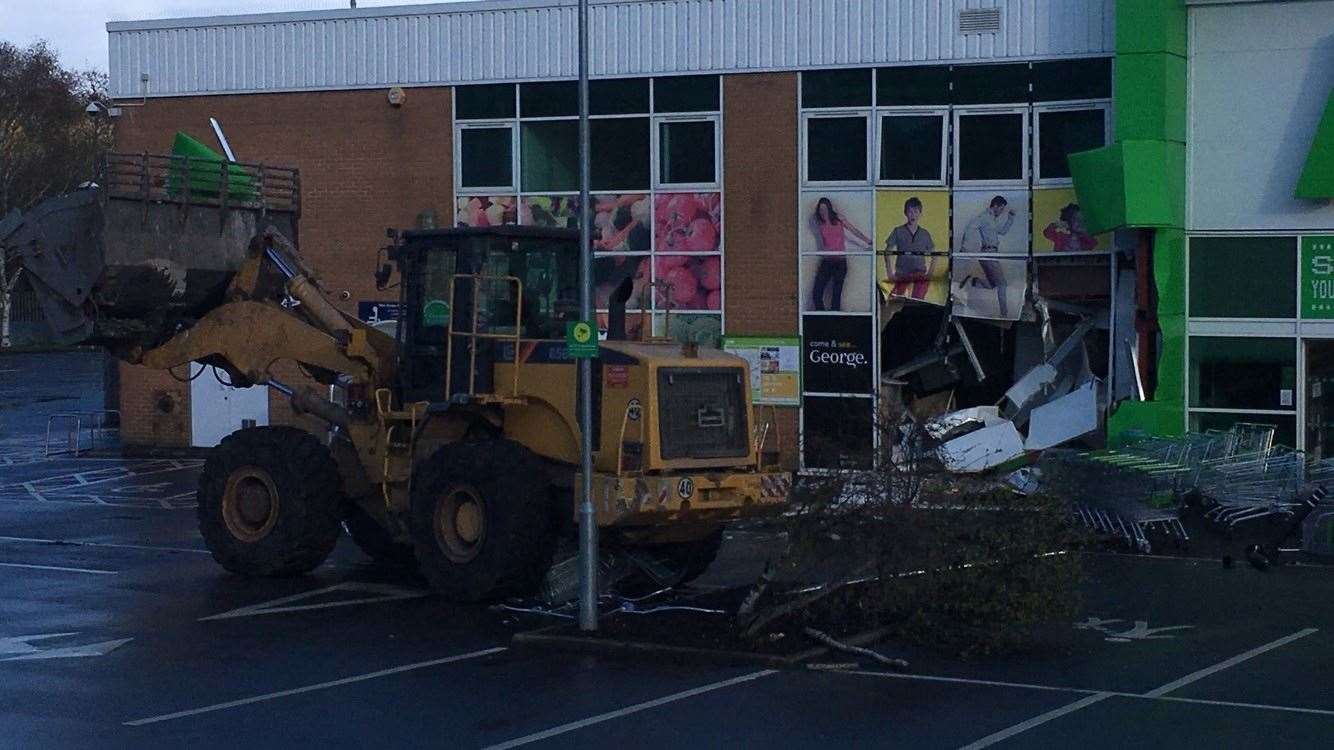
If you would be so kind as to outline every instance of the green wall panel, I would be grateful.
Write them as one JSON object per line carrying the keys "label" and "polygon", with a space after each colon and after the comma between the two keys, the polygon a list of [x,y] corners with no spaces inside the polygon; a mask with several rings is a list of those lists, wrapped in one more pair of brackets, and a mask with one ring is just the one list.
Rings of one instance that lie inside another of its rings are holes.
{"label": "green wall panel", "polygon": [[1186,60],[1183,56],[1161,52],[1150,52],[1127,55],[1118,54],[1114,68],[1115,106],[1115,133],[1117,141],[1161,139],[1184,142],[1186,138]]}
{"label": "green wall panel", "polygon": [[1178,229],[1161,229],[1154,233],[1154,269],[1155,283],[1158,294],[1158,312],[1159,316],[1170,315],[1184,315],[1186,311],[1186,240],[1185,233]]}
{"label": "green wall panel", "polygon": [[1122,444],[1129,433],[1140,432],[1155,435],[1179,435],[1184,431],[1185,413],[1181,405],[1157,401],[1123,402],[1108,419],[1107,429],[1109,445],[1116,446]]}
{"label": "green wall panel", "polygon": [[1184,225],[1184,168],[1185,150],[1183,142],[1159,141],[1124,141],[1105,148],[1072,154],[1069,161],[1077,196],[1091,231],[1102,232],[1122,227],[1152,228],[1157,227],[1178,228]]}
{"label": "green wall panel", "polygon": [[1184,57],[1186,53],[1187,37],[1187,13],[1183,0],[1116,0],[1117,54],[1131,54],[1145,52],[1168,52]]}
{"label": "green wall panel", "polygon": [[1125,175],[1122,166],[1122,149],[1120,143],[1102,148],[1071,154],[1068,158],[1077,198],[1087,227],[1091,232],[1100,233],[1110,231],[1125,225]]}
{"label": "green wall panel", "polygon": [[1177,402],[1184,405],[1185,387],[1186,321],[1183,315],[1164,316],[1160,314],[1158,320],[1161,333],[1155,400]]}
{"label": "green wall panel", "polygon": [[1327,199],[1334,198],[1334,91],[1331,91],[1320,123],[1315,136],[1296,189],[1296,197],[1304,199]]}

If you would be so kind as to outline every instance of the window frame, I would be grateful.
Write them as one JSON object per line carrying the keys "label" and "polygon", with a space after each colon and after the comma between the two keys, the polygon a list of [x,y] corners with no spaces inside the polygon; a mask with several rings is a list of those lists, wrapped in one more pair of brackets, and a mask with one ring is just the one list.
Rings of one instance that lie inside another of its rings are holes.
{"label": "window frame", "polygon": [[[875,152],[873,156],[874,176],[875,187],[948,187],[950,182],[950,154],[953,137],[951,114],[951,108],[947,106],[895,106],[875,108]],[[891,117],[905,117],[937,114],[941,120],[942,129],[940,161],[940,180],[900,180],[884,179],[880,174],[882,159],[884,120]]]}
{"label": "window frame", "polygon": [[[490,195],[519,195],[520,148],[519,139],[519,120],[515,120],[484,120],[456,122],[453,148],[455,188],[455,196]],[[464,186],[463,181],[463,132],[467,130],[486,130],[508,129],[510,133],[511,154],[510,175],[510,184],[501,186]]]}
{"label": "window frame", "polygon": [[[951,189],[978,187],[1030,187],[1032,172],[1030,163],[1032,152],[1032,127],[1031,118],[1032,104],[1017,105],[964,105],[952,107],[950,144],[953,152]],[[973,180],[961,178],[960,160],[962,151],[960,141],[962,130],[960,125],[962,118],[973,116],[1000,115],[1005,114],[1018,115],[1022,117],[1022,127],[1023,140],[1020,147],[1021,176],[1014,178]]]}
{"label": "window frame", "polygon": [[1041,116],[1046,113],[1057,112],[1102,110],[1103,114],[1104,132],[1103,148],[1112,142],[1113,124],[1111,100],[1105,99],[1072,101],[1050,103],[1033,103],[1032,108],[1031,136],[1032,170],[1032,184],[1036,187],[1068,187],[1074,185],[1073,177],[1043,177],[1041,173]]}
{"label": "window frame", "polygon": [[[872,141],[875,134],[872,121],[875,111],[872,107],[863,108],[802,111],[800,115],[799,149],[800,167],[800,188],[862,188],[873,189],[878,171],[878,163],[872,163],[878,156],[876,146]],[[865,137],[866,155],[864,165],[864,177],[859,180],[812,180],[809,175],[810,157],[808,138],[808,122],[817,119],[847,119],[861,117],[865,126]]]}
{"label": "window frame", "polygon": [[[696,192],[721,191],[722,153],[721,113],[687,114],[655,115],[651,119],[650,167],[652,172],[651,191],[673,192]],[[707,122],[713,124],[713,180],[708,182],[666,182],[662,180],[661,168],[662,162],[661,126],[679,123],[698,123]]]}

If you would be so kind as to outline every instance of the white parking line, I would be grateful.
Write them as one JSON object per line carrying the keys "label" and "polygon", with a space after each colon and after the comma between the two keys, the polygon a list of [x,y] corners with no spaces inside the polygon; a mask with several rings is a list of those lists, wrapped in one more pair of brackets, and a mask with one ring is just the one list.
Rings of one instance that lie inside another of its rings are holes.
{"label": "white parking line", "polygon": [[27,538],[4,536],[0,536],[0,542],[26,543],[50,545],[67,546],[95,547],[155,551],[178,552],[207,555],[212,553],[204,549],[109,543],[92,542],[35,538]]}
{"label": "white parking line", "polygon": [[1241,663],[1259,655],[1310,635],[1319,631],[1314,628],[1307,628],[1229,659],[1225,661],[1190,674],[1146,693],[1147,697],[1160,697],[1179,688]]}
{"label": "white parking line", "polygon": [[0,562],[0,567],[4,567],[53,571],[82,573],[102,575],[117,575],[120,571],[114,571],[55,566]]}
{"label": "white parking line", "polygon": [[680,692],[660,698],[562,725],[546,730],[485,748],[483,750],[506,750],[546,739],[600,723],[724,688],[758,679],[776,673],[776,670],[764,670]]}
{"label": "white parking line", "polygon": [[977,750],[988,747],[1002,741],[1045,723],[1077,711],[1111,697],[1113,693],[1096,693],[1069,704],[1032,718],[1026,721],[987,736],[977,741],[964,746],[961,750]]}
{"label": "white parking line", "polygon": [[1157,701],[1164,701],[1225,707],[1308,714],[1334,717],[1334,710],[1232,701],[1166,696],[1150,696],[1145,694],[1108,690],[1098,690],[1073,687],[927,675],[858,670],[830,671],[825,673],[877,677],[904,680],[949,683],[988,687],[993,687],[1092,695],[1105,693],[1112,697]]}
{"label": "white parking line", "polygon": [[[1315,633],[1317,629],[1307,628],[1238,655],[1212,666],[1197,671],[1141,695],[1132,695],[1127,697],[1170,700],[1167,693],[1244,662],[1259,655]],[[1115,692],[1099,692],[1067,705],[1040,715],[985,737],[965,746],[962,750],[978,750],[992,745],[1058,718],[1117,695]]]}
{"label": "white parking line", "polygon": [[479,651],[401,666],[365,674],[267,694],[167,714],[124,722],[124,726],[140,726],[237,707],[369,680],[419,669],[478,658],[506,651],[508,647],[497,647]]}

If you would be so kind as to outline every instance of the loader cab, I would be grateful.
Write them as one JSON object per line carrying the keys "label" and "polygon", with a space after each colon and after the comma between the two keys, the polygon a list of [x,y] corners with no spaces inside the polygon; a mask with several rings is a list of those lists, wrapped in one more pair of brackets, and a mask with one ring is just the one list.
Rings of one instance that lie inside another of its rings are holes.
{"label": "loader cab", "polygon": [[[567,322],[579,319],[578,231],[535,227],[502,226],[497,227],[410,231],[402,233],[391,257],[399,266],[404,315],[399,331],[402,355],[401,372],[404,400],[444,401],[459,394],[462,385],[472,384],[472,390],[488,391],[498,351],[517,336],[523,340],[563,340]],[[447,360],[450,376],[452,394],[445,393]]]}

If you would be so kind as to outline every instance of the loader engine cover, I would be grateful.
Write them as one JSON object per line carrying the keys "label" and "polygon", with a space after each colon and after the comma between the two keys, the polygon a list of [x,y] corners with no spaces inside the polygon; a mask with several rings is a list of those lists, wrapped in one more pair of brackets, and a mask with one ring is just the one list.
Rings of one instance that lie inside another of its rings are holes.
{"label": "loader engine cover", "polygon": [[658,369],[658,390],[661,455],[664,460],[745,457],[749,453],[747,415],[742,378],[745,372],[737,368],[685,368],[674,367]]}

